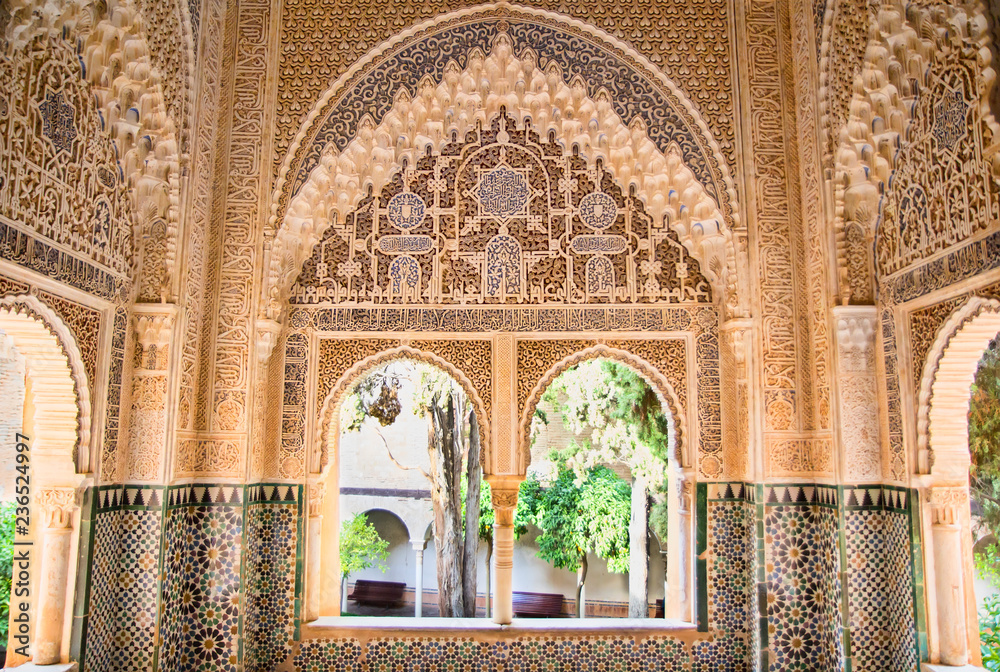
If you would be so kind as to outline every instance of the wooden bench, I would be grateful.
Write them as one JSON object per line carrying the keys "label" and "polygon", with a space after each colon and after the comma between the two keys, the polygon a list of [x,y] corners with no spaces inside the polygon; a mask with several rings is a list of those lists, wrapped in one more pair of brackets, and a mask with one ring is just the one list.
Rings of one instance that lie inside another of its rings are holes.
{"label": "wooden bench", "polygon": [[557,594],[536,593],[513,591],[513,616],[518,617],[558,618],[562,616],[563,595]]}
{"label": "wooden bench", "polygon": [[380,606],[387,608],[395,605],[402,601],[403,595],[406,585],[405,583],[379,581],[359,579],[355,584],[354,590],[347,598],[360,604]]}

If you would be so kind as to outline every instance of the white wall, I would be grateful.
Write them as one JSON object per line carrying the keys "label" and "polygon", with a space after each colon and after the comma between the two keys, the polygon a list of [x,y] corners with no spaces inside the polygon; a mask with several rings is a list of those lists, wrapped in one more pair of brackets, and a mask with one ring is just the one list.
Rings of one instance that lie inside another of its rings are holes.
{"label": "white wall", "polygon": [[0,330],[0,501],[12,501],[15,495],[16,459],[16,434],[21,431],[23,423],[23,409],[25,390],[25,364],[23,359],[12,345],[6,335]]}

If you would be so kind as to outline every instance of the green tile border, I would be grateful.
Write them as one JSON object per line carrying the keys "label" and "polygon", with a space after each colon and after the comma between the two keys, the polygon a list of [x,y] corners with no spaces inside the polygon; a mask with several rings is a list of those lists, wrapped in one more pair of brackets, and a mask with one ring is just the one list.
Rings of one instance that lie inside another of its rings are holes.
{"label": "green tile border", "polygon": [[708,628],[707,553],[707,505],[708,483],[697,483],[696,490],[695,524],[696,528],[696,561],[697,583],[697,631],[702,632],[708,632]]}

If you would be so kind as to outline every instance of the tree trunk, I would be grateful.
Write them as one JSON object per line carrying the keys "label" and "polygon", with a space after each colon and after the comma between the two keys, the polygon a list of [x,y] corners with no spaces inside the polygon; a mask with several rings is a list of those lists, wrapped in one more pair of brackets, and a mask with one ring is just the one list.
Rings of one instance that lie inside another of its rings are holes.
{"label": "tree trunk", "polygon": [[467,486],[464,543],[463,574],[463,591],[464,615],[473,619],[476,615],[477,589],[477,559],[479,534],[481,466],[480,459],[480,446],[478,422],[474,412],[470,412],[467,464]]}
{"label": "tree trunk", "polygon": [[582,594],[587,574],[588,566],[587,555],[583,552],[580,559],[580,566],[577,573],[576,600],[576,612],[578,618],[585,618],[585,606],[582,599]]}
{"label": "tree trunk", "polygon": [[463,559],[459,510],[454,506],[459,499],[460,485],[460,469],[455,469],[456,438],[455,403],[449,394],[434,399],[429,406],[430,424],[428,449],[431,463],[431,495],[434,514],[434,529],[438,582],[438,603],[441,617],[461,616],[464,612],[461,567]]}
{"label": "tree trunk", "polygon": [[629,530],[630,555],[629,584],[629,618],[648,618],[648,536],[647,489],[644,480],[633,476],[631,495],[631,514]]}

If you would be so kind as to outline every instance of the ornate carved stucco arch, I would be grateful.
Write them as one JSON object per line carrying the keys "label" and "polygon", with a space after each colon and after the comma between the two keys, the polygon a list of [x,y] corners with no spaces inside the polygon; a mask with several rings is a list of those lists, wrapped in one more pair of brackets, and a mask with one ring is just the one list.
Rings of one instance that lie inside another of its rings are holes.
{"label": "ornate carved stucco arch", "polygon": [[[1000,129],[989,108],[989,97],[996,74],[991,66],[990,33],[985,9],[980,2],[968,8],[949,6],[921,7],[896,0],[883,4],[867,29],[869,36],[860,73],[854,78],[848,110],[836,110],[845,83],[837,81],[836,68],[848,68],[849,61],[836,52],[832,39],[841,26],[833,25],[836,3],[827,12],[821,67],[823,73],[820,94],[825,145],[833,155],[826,158],[833,164],[834,223],[841,298],[851,297],[851,255],[855,253],[849,240],[853,228],[859,229],[859,246],[873,239],[884,201],[883,196],[903,158],[917,106],[917,94],[927,86],[931,73],[948,54],[956,53],[977,63],[982,81],[977,104],[986,137],[1000,138]],[[990,158],[993,179],[1000,179],[1000,152]],[[833,120],[844,117],[843,127],[836,127]]]}
{"label": "ornate carved stucco arch", "polygon": [[[543,137],[551,132],[569,154],[575,146],[592,167],[600,158],[623,187],[634,187],[655,219],[669,215],[671,225],[733,312],[737,310],[736,247],[731,231],[738,223],[735,189],[716,142],[690,103],[663,74],[621,43],[585,24],[554,14],[499,3],[454,12],[411,29],[369,55],[341,77],[312,110],[283,163],[273,196],[268,269],[262,313],[271,320],[279,317],[288,290],[323,230],[351,211],[370,188],[377,192],[406,159],[411,166],[430,144],[436,150],[496,116],[502,107],[521,124],[528,118]],[[592,67],[619,68],[592,89],[586,80],[558,61],[559,51],[552,45],[541,47],[520,34],[517,21],[533,21],[532,28],[556,33],[574,31],[573,37],[600,56],[587,55]],[[400,60],[415,49],[440,38],[438,63],[421,74],[401,71]],[[612,65],[593,64],[605,57]]]}
{"label": "ornate carved stucco arch", "polygon": [[0,299],[0,330],[4,331],[25,360],[36,418],[32,449],[44,467],[36,471],[36,481],[50,485],[70,485],[73,474],[90,472],[91,402],[90,391],[82,355],[69,328],[50,308],[33,295],[10,295]]}
{"label": "ornate carved stucco arch", "polygon": [[[146,36],[150,21],[134,6],[110,1],[104,10],[95,0],[74,0],[70,2],[52,2],[44,0],[10,0],[8,7],[11,17],[7,24],[5,37],[8,51],[24,50],[39,36],[64,34],[76,40],[82,76],[97,99],[104,125],[117,150],[121,171],[130,188],[132,206],[136,216],[137,239],[144,239],[145,268],[140,277],[140,298],[148,300],[174,299],[179,290],[176,251],[180,219],[180,167],[186,150],[181,144],[190,119],[173,119],[164,96],[165,75],[156,68]],[[189,16],[181,10],[182,67],[180,73],[172,73],[182,81],[180,95],[187,117],[193,107],[193,79],[190,66],[194,61],[194,45]]]}
{"label": "ornate carved stucco arch", "polygon": [[693,466],[687,442],[685,413],[681,410],[683,407],[674,390],[664,375],[653,366],[638,356],[601,344],[574,353],[564,358],[548,369],[531,390],[519,420],[518,466],[522,471],[530,465],[530,444],[531,422],[538,404],[545,390],[560,374],[577,365],[593,359],[606,359],[618,362],[627,366],[640,375],[653,388],[662,406],[669,411],[668,415],[674,431],[674,449],[671,458],[679,467]]}
{"label": "ornate carved stucco arch", "polygon": [[1000,301],[973,296],[966,303],[954,310],[939,330],[926,359],[920,382],[917,425],[918,439],[918,470],[948,480],[967,482],[971,460],[968,444],[968,416],[971,396],[970,387],[974,380],[979,361],[990,342],[1000,331]]}
{"label": "ornate carved stucco arch", "polygon": [[344,373],[321,402],[320,421],[316,431],[314,456],[310,464],[310,473],[325,475],[329,465],[329,456],[336,448],[340,432],[340,413],[343,401],[355,384],[378,367],[394,361],[407,360],[429,364],[445,372],[457,382],[471,402],[478,422],[484,473],[490,473],[490,417],[478,392],[466,373],[437,355],[403,345],[362,359]]}

